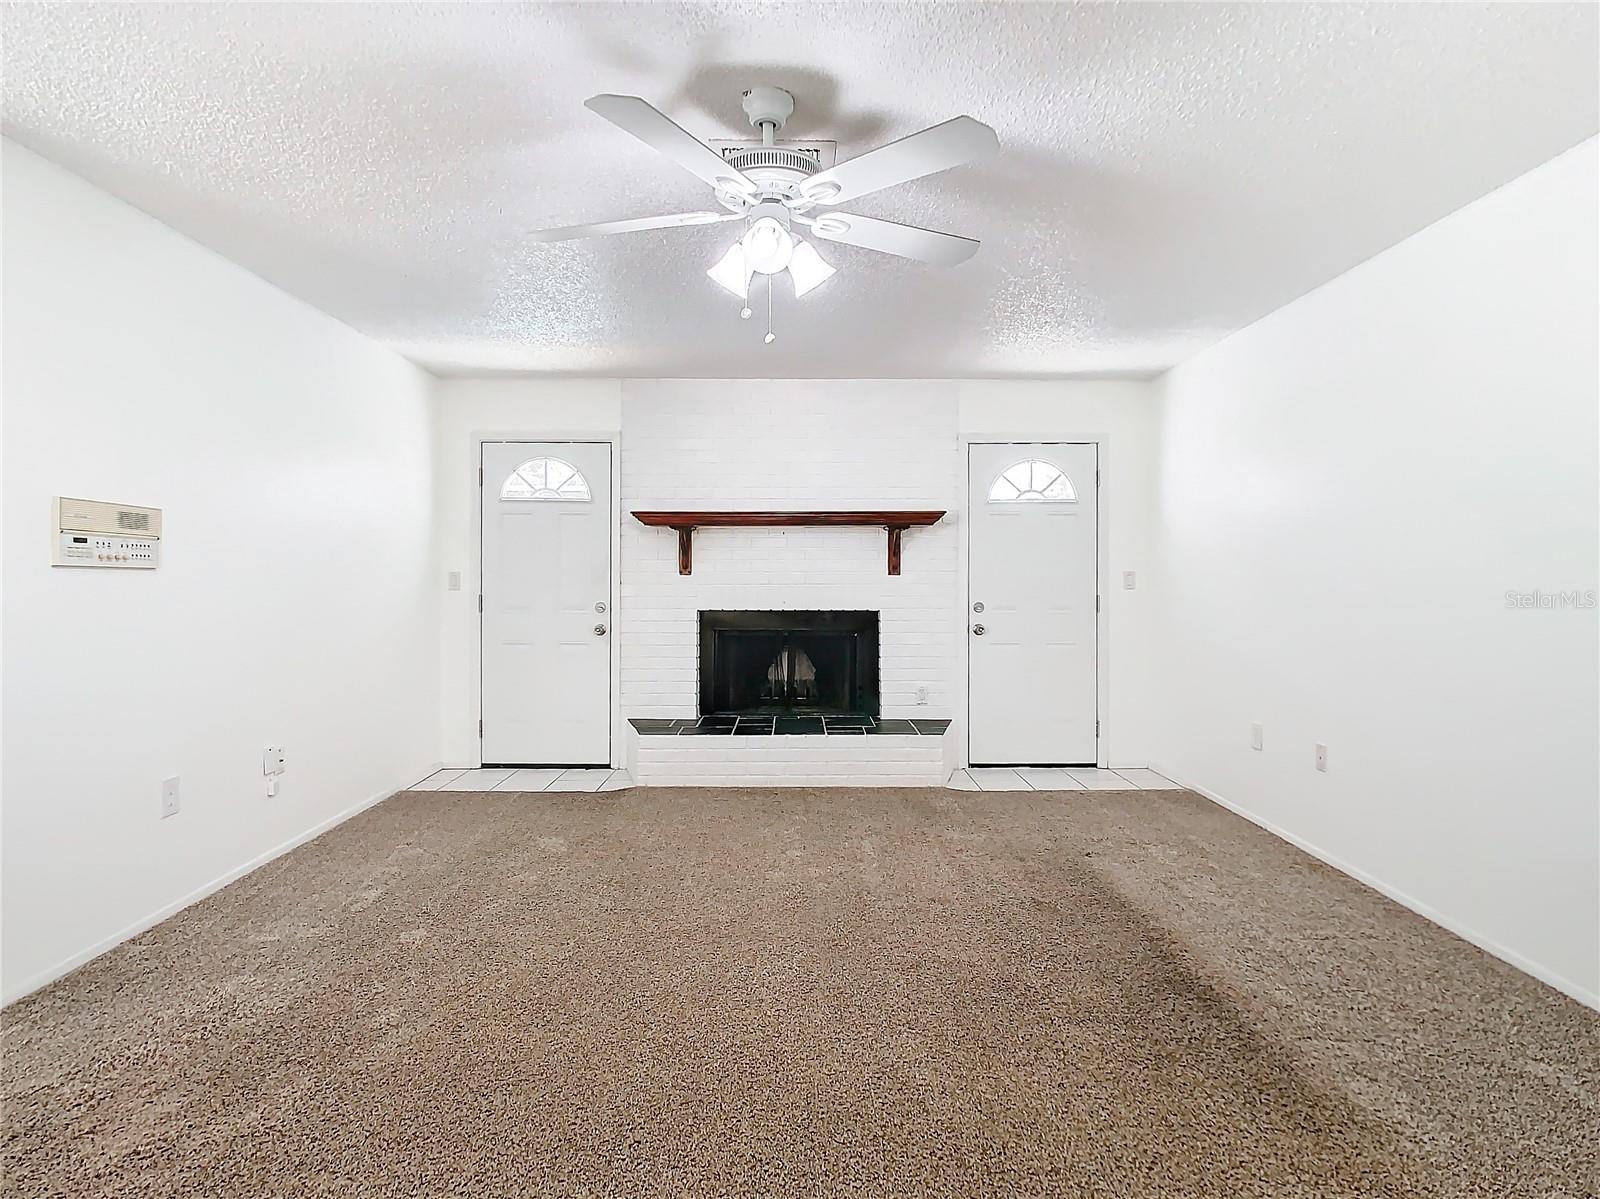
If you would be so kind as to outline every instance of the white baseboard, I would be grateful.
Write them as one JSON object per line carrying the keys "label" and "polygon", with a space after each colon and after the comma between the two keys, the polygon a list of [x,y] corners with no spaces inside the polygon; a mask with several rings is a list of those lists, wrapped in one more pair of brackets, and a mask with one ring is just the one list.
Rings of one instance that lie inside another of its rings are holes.
{"label": "white baseboard", "polygon": [[8,1005],[61,978],[126,941],[144,932],[262,866],[388,798],[420,778],[425,778],[440,768],[435,764],[419,773],[408,774],[401,786],[387,788],[314,825],[275,847],[228,871],[179,899],[143,917],[111,936],[76,953],[13,987],[6,987],[0,1004]]}
{"label": "white baseboard", "polygon": [[1169,779],[1249,821],[1477,947],[1590,1008],[1600,1011],[1600,995],[1531,960],[1363,870],[1347,863],[1327,851],[1241,806],[1163,767],[1151,767]]}

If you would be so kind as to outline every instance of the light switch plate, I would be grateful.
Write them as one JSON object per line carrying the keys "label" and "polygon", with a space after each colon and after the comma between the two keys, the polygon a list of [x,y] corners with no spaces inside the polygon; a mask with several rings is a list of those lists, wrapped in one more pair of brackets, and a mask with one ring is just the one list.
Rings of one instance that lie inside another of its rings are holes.
{"label": "light switch plate", "polygon": [[1264,742],[1264,731],[1262,723],[1252,723],[1250,727],[1250,738],[1251,748],[1258,751],[1262,750]]}
{"label": "light switch plate", "polygon": [[1315,748],[1315,767],[1318,772],[1325,772],[1328,770],[1328,748],[1326,744],[1320,743],[1316,743]]}

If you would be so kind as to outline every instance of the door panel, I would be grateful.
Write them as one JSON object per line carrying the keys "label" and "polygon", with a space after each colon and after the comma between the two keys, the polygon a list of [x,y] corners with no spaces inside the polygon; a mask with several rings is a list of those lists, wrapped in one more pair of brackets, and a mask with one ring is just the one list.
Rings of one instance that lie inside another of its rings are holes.
{"label": "door panel", "polygon": [[482,447],[482,761],[499,764],[610,764],[611,542],[611,446],[607,443],[485,442]]}
{"label": "door panel", "polygon": [[1094,444],[974,444],[969,447],[969,586],[968,609],[970,761],[976,764],[1095,764],[1097,747],[1097,448]]}

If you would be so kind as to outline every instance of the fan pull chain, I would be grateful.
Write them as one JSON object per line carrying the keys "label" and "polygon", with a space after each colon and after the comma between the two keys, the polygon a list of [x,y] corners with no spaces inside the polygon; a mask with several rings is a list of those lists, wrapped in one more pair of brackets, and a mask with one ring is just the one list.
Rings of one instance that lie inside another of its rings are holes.
{"label": "fan pull chain", "polygon": [[772,327],[773,323],[773,302],[774,276],[769,274],[766,278],[767,312],[767,331],[764,338],[764,343],[770,345],[775,341],[775,334]]}

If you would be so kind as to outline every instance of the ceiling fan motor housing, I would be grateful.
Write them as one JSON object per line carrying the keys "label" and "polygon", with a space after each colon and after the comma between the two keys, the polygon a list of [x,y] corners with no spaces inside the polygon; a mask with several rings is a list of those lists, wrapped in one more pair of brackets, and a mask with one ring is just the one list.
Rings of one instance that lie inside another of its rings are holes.
{"label": "ceiling fan motor housing", "polygon": [[801,183],[819,169],[814,157],[802,152],[781,147],[753,147],[728,154],[725,161],[740,171],[756,185],[756,200],[775,200],[792,201],[801,196]]}
{"label": "ceiling fan motor housing", "polygon": [[729,152],[726,156],[727,162],[748,175],[767,169],[775,169],[786,173],[784,177],[802,178],[815,172],[820,168],[815,155],[804,151],[780,147],[750,147]]}

